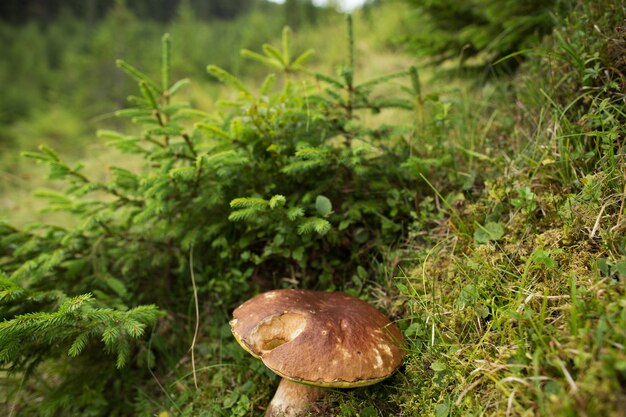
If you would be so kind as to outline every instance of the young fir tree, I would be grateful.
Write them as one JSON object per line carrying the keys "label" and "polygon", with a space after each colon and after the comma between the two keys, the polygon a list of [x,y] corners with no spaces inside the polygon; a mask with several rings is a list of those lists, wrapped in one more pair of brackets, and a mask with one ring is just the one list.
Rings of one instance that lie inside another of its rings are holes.
{"label": "young fir tree", "polygon": [[[430,134],[427,128],[366,125],[359,115],[394,108],[422,111],[424,105],[415,68],[358,83],[351,23],[349,19],[347,63],[336,76],[312,74],[303,67],[312,50],[292,57],[289,30],[284,29],[281,49],[264,44],[263,54],[247,51],[242,53],[281,72],[278,87],[276,74],[269,74],[257,92],[219,67],[208,66],[209,73],[238,92],[237,100],[222,103],[223,112],[208,114],[174,98],[190,81],[170,79],[170,39],[164,35],[160,80],[154,80],[123,60],[117,66],[137,81],[139,94],[128,97],[130,107],[116,113],[141,128],[124,133],[102,130],[97,135],[129,158],[145,161],[144,168],[134,171],[111,165],[109,180],[99,182],[85,174],[82,165],[70,165],[50,148],[24,155],[50,167],[50,177],[65,182],[65,192],[41,191],[40,196],[48,200],[48,209],[70,213],[76,221],[65,227],[37,223],[23,229],[0,223],[0,363],[14,387],[9,394],[10,402],[25,415],[121,415],[131,413],[144,387],[179,363],[190,351],[190,307],[194,294],[189,276],[194,276],[203,313],[203,325],[218,329],[225,324],[227,310],[259,289],[287,285],[358,292],[375,271],[366,267],[381,256],[379,249],[400,237],[422,191],[416,174],[443,167],[419,162],[430,158],[428,148],[415,146]],[[401,97],[383,98],[374,92],[377,85],[402,80],[411,81],[402,88]]]}

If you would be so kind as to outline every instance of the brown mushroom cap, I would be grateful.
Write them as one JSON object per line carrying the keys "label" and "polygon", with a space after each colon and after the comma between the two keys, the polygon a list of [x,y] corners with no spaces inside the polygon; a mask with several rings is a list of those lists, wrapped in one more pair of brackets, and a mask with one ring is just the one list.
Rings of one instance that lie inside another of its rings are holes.
{"label": "brown mushroom cap", "polygon": [[401,331],[379,311],[365,302],[343,293],[285,289],[271,291],[257,295],[234,310],[231,323],[232,332],[244,349],[262,360],[267,367],[282,377],[312,385],[341,388],[363,386],[376,383],[390,376],[401,364],[405,349],[405,342]]}

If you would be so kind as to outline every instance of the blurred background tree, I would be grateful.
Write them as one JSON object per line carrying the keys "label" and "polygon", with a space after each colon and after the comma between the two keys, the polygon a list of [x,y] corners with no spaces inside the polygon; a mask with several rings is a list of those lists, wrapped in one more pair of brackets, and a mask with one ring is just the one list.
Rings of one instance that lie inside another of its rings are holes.
{"label": "blurred background tree", "polygon": [[[240,68],[239,49],[256,49],[277,35],[286,23],[295,27],[312,23],[321,16],[336,13],[331,9],[323,9],[313,5],[311,0],[297,0],[279,4],[263,0],[62,0],[7,0],[0,2],[0,36],[3,58],[0,62],[0,84],[4,85],[0,104],[0,165],[15,167],[20,163],[16,152],[6,152],[10,149],[32,149],[44,142],[69,155],[79,156],[84,148],[77,144],[88,141],[89,131],[116,123],[110,116],[111,110],[124,105],[126,92],[133,86],[114,65],[117,58],[124,59],[148,70],[160,59],[157,40],[165,32],[171,33],[177,55],[172,59],[173,76],[190,77],[198,84],[217,85],[206,74],[205,67],[210,62],[238,75],[246,71],[253,76],[255,69]],[[84,80],[98,80],[93,83]]]}
{"label": "blurred background tree", "polygon": [[[103,19],[109,10],[117,5],[124,4],[134,15],[143,20],[148,19],[164,22],[169,22],[175,17],[178,7],[187,0],[135,0],[127,2],[122,0],[7,0],[0,3],[0,15],[2,20],[13,23],[20,23],[30,20],[45,22],[50,22],[56,19],[63,13],[68,11],[76,17],[92,22]],[[262,2],[258,0],[213,0],[209,1],[189,0],[189,4],[193,9],[197,17],[202,20],[213,19],[231,19],[237,16],[248,12],[253,6]]]}
{"label": "blurred background tree", "polygon": [[[433,62],[440,63],[448,59],[455,58],[469,64],[468,58],[478,58],[471,63],[483,68],[509,55],[534,44],[542,36],[550,32],[555,22],[553,15],[560,4],[560,0],[471,0],[467,1],[449,0],[404,0],[412,6],[416,24],[412,29],[419,26],[421,30],[412,30],[405,38],[412,50],[422,56],[434,57]],[[510,70],[516,68],[519,63],[519,59],[510,59],[498,68]]]}

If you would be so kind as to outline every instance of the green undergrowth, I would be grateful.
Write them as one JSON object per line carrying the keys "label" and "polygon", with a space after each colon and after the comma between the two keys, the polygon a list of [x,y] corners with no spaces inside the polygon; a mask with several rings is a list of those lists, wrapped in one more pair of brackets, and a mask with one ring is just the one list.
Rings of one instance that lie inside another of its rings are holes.
{"label": "green undergrowth", "polygon": [[[163,35],[161,70],[157,79],[122,59],[116,65],[137,83],[137,93],[128,98],[128,106],[114,113],[134,126],[121,131],[99,130],[98,137],[123,157],[109,160],[106,176],[98,177],[87,171],[84,164],[72,162],[48,146],[22,155],[48,168],[50,179],[60,182],[60,190],[39,190],[47,211],[65,213],[73,220],[58,225],[45,222],[21,225],[0,222],[0,362],[6,372],[0,380],[7,389],[6,410],[24,415],[152,415],[157,411],[194,415],[242,415],[258,413],[268,399],[255,381],[268,381],[268,372],[250,362],[231,337],[227,322],[233,308],[256,292],[280,286],[340,290],[360,295],[380,264],[386,247],[397,242],[410,218],[415,196],[427,190],[415,172],[432,172],[435,162],[455,179],[454,157],[436,158],[447,131],[446,105],[436,97],[424,99],[416,67],[367,78],[360,76],[352,20],[348,19],[343,63],[331,74],[318,73],[306,66],[312,51],[293,52],[291,29],[284,28],[278,45],[264,44],[260,50],[243,50],[243,55],[266,66],[270,72],[260,84],[245,81],[215,64],[207,66],[207,73],[233,91],[208,112],[177,96],[191,81],[172,78],[172,37]],[[360,116],[391,111],[442,114],[419,127],[433,145],[416,148],[414,124],[390,124]]]}
{"label": "green undergrowth", "polygon": [[579,2],[550,37],[532,52],[542,57],[531,58],[512,81],[514,94],[500,99],[520,100],[512,110],[516,123],[504,139],[510,148],[492,155],[501,162],[503,168],[486,180],[477,198],[466,198],[454,204],[441,203],[447,213],[442,222],[418,224],[429,227],[429,246],[409,242],[412,260],[406,263],[394,280],[402,304],[396,314],[411,344],[404,371],[394,381],[394,392],[390,397],[397,407],[395,415],[472,416],[621,416],[626,406],[626,301],[624,285],[626,278],[626,240],[624,236],[625,173],[624,148],[624,68],[623,7],[617,2],[606,1],[595,4]]}
{"label": "green undergrowth", "polygon": [[[385,258],[378,262],[377,277],[367,279],[360,296],[388,313],[404,331],[409,343],[406,362],[397,374],[375,386],[351,390],[332,390],[310,415],[366,416],[621,416],[626,405],[626,331],[624,208],[626,182],[624,156],[624,64],[619,55],[625,45],[619,35],[624,12],[616,2],[607,1],[597,5],[581,3],[567,10],[568,18],[561,17],[554,33],[526,54],[527,60],[515,77],[491,81],[477,88],[454,87],[455,81],[445,85],[435,78],[428,93],[447,104],[430,108],[427,118],[442,120],[445,126],[444,157],[458,151],[453,178],[439,158],[421,159],[414,175],[422,175],[428,191],[417,203],[405,243],[388,247]],[[224,415],[247,415],[245,410],[263,410],[279,380],[260,367],[241,387],[240,372],[231,369],[219,372],[233,383],[228,399],[217,408],[230,410]],[[237,345],[229,346],[229,355],[238,356]],[[430,173],[419,170],[430,163],[435,167]],[[274,381],[269,390],[264,381]],[[209,399],[220,391],[209,391]]]}

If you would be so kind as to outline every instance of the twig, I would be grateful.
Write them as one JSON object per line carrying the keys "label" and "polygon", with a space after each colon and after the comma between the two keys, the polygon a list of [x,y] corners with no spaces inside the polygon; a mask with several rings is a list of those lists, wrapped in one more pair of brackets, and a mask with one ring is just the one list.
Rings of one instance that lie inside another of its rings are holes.
{"label": "twig", "polygon": [[434,346],[435,342],[435,323],[433,319],[432,326],[432,331],[431,342],[431,346]]}
{"label": "twig", "polygon": [[513,389],[508,399],[507,404],[506,415],[507,417],[511,415],[513,403],[515,395],[516,390],[514,389]]}
{"label": "twig", "polygon": [[594,238],[597,231],[599,227],[602,215],[608,204],[609,203],[605,203],[601,208],[594,225],[593,228],[590,233],[589,238],[592,239]]}
{"label": "twig", "polygon": [[195,388],[198,389],[197,376],[195,366],[195,358],[194,351],[197,337],[199,329],[199,308],[198,301],[197,290],[193,268],[193,247],[191,247],[190,252],[190,272],[193,290],[194,301],[195,305],[195,318],[196,320],[194,334],[190,348],[191,352],[191,357],[192,371],[194,383]]}
{"label": "twig", "polygon": [[18,405],[19,396],[23,388],[25,380],[26,380],[26,375],[23,375],[22,379],[21,379],[19,387],[16,394],[15,395],[15,402],[14,400],[12,405],[11,403],[11,407],[9,411],[9,417],[12,417]]}
{"label": "twig", "polygon": [[482,382],[482,377],[479,377],[479,378],[467,387],[467,388],[463,390],[455,402],[455,406],[458,407],[461,405],[462,400],[466,394]]}
{"label": "twig", "polygon": [[[148,359],[147,368],[152,377],[155,381],[160,389],[166,396],[167,398],[178,411],[180,413],[182,411],[170,394],[160,382],[159,380],[152,370],[150,366],[149,360]],[[156,324],[156,322],[152,330],[150,338],[148,344],[148,352],[151,352],[152,347],[152,341]]]}
{"label": "twig", "polygon": [[146,136],[144,139],[149,142],[154,144],[162,148],[166,148],[168,147],[164,144],[156,140],[149,136]]}
{"label": "twig", "polygon": [[562,361],[560,359],[556,359],[556,361],[564,375],[566,380],[570,386],[571,390],[575,395],[578,391],[578,388],[570,373],[569,372]]}
{"label": "twig", "polygon": [[543,299],[552,300],[569,299],[571,297],[568,295],[557,295],[551,296],[545,295],[538,293],[530,293],[526,298],[518,307],[516,311],[521,312],[530,301],[534,298],[539,298]]}
{"label": "twig", "polygon": [[182,136],[190,151],[194,158],[197,157],[197,153],[190,138],[188,134],[184,133]]}

